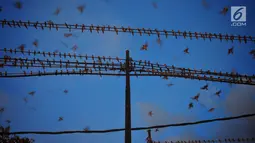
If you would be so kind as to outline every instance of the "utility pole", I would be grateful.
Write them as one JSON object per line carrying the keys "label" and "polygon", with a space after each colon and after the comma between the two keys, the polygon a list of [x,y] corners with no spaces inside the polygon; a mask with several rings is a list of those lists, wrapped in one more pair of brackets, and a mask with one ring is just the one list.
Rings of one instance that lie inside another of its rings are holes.
{"label": "utility pole", "polygon": [[153,143],[152,140],[151,134],[151,130],[149,130],[151,129],[147,130],[148,135],[147,138],[147,143]]}
{"label": "utility pole", "polygon": [[130,92],[130,59],[129,50],[126,50],[126,68],[125,66],[126,72],[126,81],[125,98],[125,143],[131,143],[131,103],[130,99],[131,101]]}

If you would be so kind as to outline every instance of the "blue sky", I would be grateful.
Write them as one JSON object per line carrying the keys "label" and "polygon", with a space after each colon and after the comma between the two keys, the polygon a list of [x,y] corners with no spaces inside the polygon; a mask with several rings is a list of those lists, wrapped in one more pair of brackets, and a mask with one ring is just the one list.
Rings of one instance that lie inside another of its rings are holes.
{"label": "blue sky", "polygon": [[[219,1],[207,0],[209,7],[205,8],[200,0],[189,1],[185,0],[157,0],[158,9],[153,8],[151,0],[110,0],[106,2],[102,0],[56,0],[52,1],[48,0],[39,1],[31,0],[22,0],[24,7],[20,10],[13,6],[14,0],[1,0],[0,4],[3,9],[0,13],[0,19],[42,21],[50,20],[57,23],[108,25],[165,29],[172,30],[223,33],[246,35],[254,35],[255,15],[255,3],[251,0],[242,1],[238,0],[229,0]],[[87,126],[92,130],[119,128],[124,128],[124,115],[125,77],[109,77],[105,76],[101,79],[96,76],[47,76],[39,78],[35,77],[11,79],[0,79],[0,107],[5,107],[5,112],[0,115],[0,124],[6,126],[6,119],[11,120],[12,131],[46,131],[81,130]],[[92,55],[125,57],[125,50],[129,49],[133,59],[149,60],[152,62],[191,68],[221,71],[232,71],[232,69],[244,74],[254,74],[255,61],[248,53],[254,47],[254,43],[241,44],[215,40],[211,42],[207,40],[186,40],[182,38],[176,39],[172,37],[162,39],[162,48],[156,43],[156,36],[132,36],[126,33],[117,34],[109,32],[104,34],[75,32],[79,37],[63,38],[67,30],[54,31],[45,30],[0,28],[1,48],[16,48],[22,44],[26,44],[26,49],[37,49],[31,44],[36,38],[40,42],[37,50],[48,51],[58,50],[62,52],[71,52],[71,47],[75,44],[79,47],[77,53]],[[192,121],[250,113],[254,113],[254,99],[255,91],[254,87],[249,86],[235,85],[231,88],[228,84],[209,82],[209,92],[199,90],[207,82],[184,79],[172,78],[167,81],[157,77],[143,77],[137,78],[131,77],[132,127],[145,126]],[[254,129],[254,118],[184,127],[178,127],[163,129],[156,133],[152,133],[153,139],[158,140],[212,139],[230,137],[250,137]],[[95,142],[93,143],[106,142],[117,143],[124,142],[124,132],[97,134],[47,135],[26,135],[35,139],[37,143],[44,143]],[[231,27],[230,16],[230,11],[224,16],[219,13],[226,6],[247,6],[247,27]],[[201,96],[200,102],[206,105],[206,109],[195,102],[193,110],[188,110],[188,105],[191,100],[190,98],[200,92]],[[145,131],[133,131],[132,136],[132,142],[144,142],[147,135]],[[84,13],[80,14],[76,8],[80,4],[87,4]],[[140,51],[141,46],[146,40],[149,44],[148,51]],[[227,51],[234,45],[234,55],[227,56]],[[223,92],[219,99],[214,94],[220,88]],[[182,52],[188,45],[191,54],[187,55]],[[58,16],[52,15],[58,6],[61,10]],[[215,107],[215,111],[211,113],[207,112],[207,108]],[[146,116],[149,111],[155,112],[153,117]],[[34,98],[27,93],[31,91],[36,91]],[[65,121],[57,122],[59,116],[63,116]],[[28,97],[28,103],[24,104],[23,97]],[[175,85],[171,87],[165,86],[170,82]],[[69,90],[69,94],[63,94],[65,89]],[[61,41],[67,44],[70,48],[64,46]]]}

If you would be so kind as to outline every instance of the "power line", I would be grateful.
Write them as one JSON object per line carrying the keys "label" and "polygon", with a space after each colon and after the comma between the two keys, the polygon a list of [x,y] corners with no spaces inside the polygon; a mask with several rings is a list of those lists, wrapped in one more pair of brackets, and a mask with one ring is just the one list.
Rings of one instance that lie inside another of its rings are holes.
{"label": "power line", "polygon": [[45,21],[47,22],[40,22],[23,21],[8,20],[4,19],[5,20],[0,20],[0,24],[2,24],[2,28],[4,28],[6,24],[7,25],[12,28],[20,27],[18,28],[24,27],[28,30],[28,27],[32,27],[36,29],[41,28],[39,29],[43,30],[47,28],[51,30],[53,28],[57,30],[60,29],[69,29],[69,31],[74,30],[80,30],[83,32],[87,30],[91,33],[95,31],[98,33],[101,32],[103,33],[107,31],[111,32],[115,32],[117,35],[121,32],[124,33],[139,34],[140,36],[145,35],[157,35],[158,37],[162,36],[169,37],[167,36],[172,36],[176,38],[177,40],[177,37],[183,37],[185,40],[188,36],[192,41],[192,38],[201,39],[206,40],[204,39],[209,39],[210,41],[213,39],[217,39],[221,41],[238,41],[241,43],[254,42],[255,44],[255,37],[249,36],[244,36],[229,34],[223,34],[219,33],[219,34],[207,32],[202,33],[200,32],[181,31],[173,30],[159,30],[155,29],[153,30],[149,28],[133,28],[129,27],[103,26],[96,25],[90,24],[92,25],[76,24],[66,24],[68,23],[60,24],[56,24],[53,22]]}
{"label": "power line", "polygon": [[[144,130],[160,128],[175,127],[185,126],[201,124],[213,122],[220,121],[225,121],[244,118],[255,116],[255,113],[252,114],[247,114],[236,116],[220,118],[205,120],[198,121],[194,122],[189,122],[183,123],[171,124],[161,125],[145,127],[140,127],[132,128],[131,130],[137,131],[140,130]],[[18,134],[44,134],[51,135],[66,134],[83,133],[101,133],[118,132],[126,130],[123,128],[118,128],[120,129],[115,129],[101,130],[97,130],[81,131],[83,130],[75,131],[59,131],[55,132],[43,131],[22,131],[18,132],[2,133],[3,134],[13,135],[13,134],[17,135]]]}

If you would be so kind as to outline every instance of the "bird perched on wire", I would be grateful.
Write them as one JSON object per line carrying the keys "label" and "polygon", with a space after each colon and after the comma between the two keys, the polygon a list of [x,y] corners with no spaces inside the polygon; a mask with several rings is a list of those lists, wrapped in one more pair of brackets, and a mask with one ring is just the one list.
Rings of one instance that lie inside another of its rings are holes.
{"label": "bird perched on wire", "polygon": [[89,131],[90,128],[88,126],[83,129],[85,131]]}
{"label": "bird perched on wire", "polygon": [[189,48],[187,48],[183,51],[185,54],[189,54]]}
{"label": "bird perched on wire", "polygon": [[18,9],[22,9],[23,5],[24,4],[20,1],[16,1],[14,4],[14,7]]}
{"label": "bird perched on wire", "polygon": [[61,9],[62,8],[57,8],[53,14],[56,15],[58,15],[60,13]]}
{"label": "bird perched on wire", "polygon": [[229,49],[228,50],[228,55],[233,54],[234,53],[233,49],[234,51],[234,47],[233,47]]}
{"label": "bird perched on wire", "polygon": [[227,11],[228,13],[229,8],[228,7],[224,7],[220,12],[221,14],[226,15]]}
{"label": "bird perched on wire", "polygon": [[59,117],[58,121],[63,121],[63,117],[61,117],[63,116]]}
{"label": "bird perched on wire", "polygon": [[24,51],[25,47],[25,44],[21,44],[18,48],[20,51]]}
{"label": "bird perched on wire", "polygon": [[86,6],[85,4],[83,5],[81,5],[77,7],[77,9],[80,13],[84,13],[83,12]]}
{"label": "bird perched on wire", "polygon": [[210,85],[207,84],[199,89],[204,90],[208,90],[208,86]]}
{"label": "bird perched on wire", "polygon": [[199,92],[196,96],[192,97],[192,99],[198,101],[199,97],[200,97],[200,93]]}
{"label": "bird perched on wire", "polygon": [[217,95],[219,98],[222,91],[220,90],[216,92],[215,95]]}

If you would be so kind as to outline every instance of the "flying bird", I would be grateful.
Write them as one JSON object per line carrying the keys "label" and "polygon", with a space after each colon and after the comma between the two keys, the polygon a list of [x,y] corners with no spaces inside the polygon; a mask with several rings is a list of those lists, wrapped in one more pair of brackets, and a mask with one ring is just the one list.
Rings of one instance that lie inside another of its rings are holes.
{"label": "flying bird", "polygon": [[255,49],[254,49],[250,51],[249,54],[254,55],[255,55]]}
{"label": "flying bird", "polygon": [[148,115],[152,117],[153,113],[152,111],[149,111]]}
{"label": "flying bird", "polygon": [[156,2],[152,2],[152,6],[156,9],[158,8],[158,6]]}
{"label": "flying bird", "polygon": [[206,0],[202,0],[202,5],[206,8],[210,7],[209,6]]}
{"label": "flying bird", "polygon": [[68,90],[65,89],[64,92],[66,95],[68,92]]}
{"label": "flying bird", "polygon": [[220,96],[220,95],[222,91],[220,90],[216,92],[215,95]]}
{"label": "flying bird", "polygon": [[226,15],[226,14],[228,11],[229,10],[228,7],[224,7],[220,12],[221,14]]}
{"label": "flying bird", "polygon": [[19,1],[16,1],[14,4],[15,8],[20,9],[22,9],[23,5],[23,3]]}
{"label": "flying bird", "polygon": [[209,112],[213,112],[215,109],[216,108],[211,108],[207,111]]}
{"label": "flying bird", "polygon": [[28,102],[27,97],[24,97],[23,100],[26,104]]}
{"label": "flying bird", "polygon": [[169,87],[175,85],[171,83],[170,83],[166,85]]}
{"label": "flying bird", "polygon": [[73,52],[75,52],[78,48],[79,47],[75,44],[72,48]]}
{"label": "flying bird", "polygon": [[162,44],[162,40],[159,38],[158,37],[156,41],[157,43],[161,48]]}
{"label": "flying bird", "polygon": [[229,49],[228,50],[228,55],[231,54],[235,53],[234,52],[233,49],[234,51],[234,47],[233,47]]}
{"label": "flying bird", "polygon": [[6,121],[9,125],[11,122],[10,120],[6,120]]}
{"label": "flying bird", "polygon": [[38,47],[38,40],[36,38],[35,41],[34,40],[33,44],[37,49]]}
{"label": "flying bird", "polygon": [[28,93],[29,95],[34,96],[36,92],[37,91],[32,91]]}
{"label": "flying bird", "polygon": [[200,97],[200,93],[199,92],[196,96],[192,97],[192,99],[198,101],[199,97]]}
{"label": "flying bird", "polygon": [[6,108],[2,107],[0,109],[0,113],[3,113],[5,109]]}
{"label": "flying bird", "polygon": [[147,52],[148,48],[148,42],[145,42],[145,45],[144,43],[140,49],[141,50],[146,50]]}
{"label": "flying bird", "polygon": [[19,50],[24,51],[25,47],[25,44],[21,44],[18,48]]}
{"label": "flying bird", "polygon": [[200,88],[200,89],[204,90],[208,90],[208,86],[209,86],[207,83],[206,85]]}
{"label": "flying bird", "polygon": [[64,37],[67,38],[72,36],[74,34],[70,33],[64,33]]}
{"label": "flying bird", "polygon": [[183,51],[185,54],[189,54],[189,48],[187,48]]}
{"label": "flying bird", "polygon": [[156,127],[155,132],[158,132],[160,130],[157,128]]}
{"label": "flying bird", "polygon": [[58,121],[63,121],[63,117],[59,117]]}
{"label": "flying bird", "polygon": [[193,108],[194,107],[192,102],[190,103],[189,104],[189,109]]}
{"label": "flying bird", "polygon": [[54,13],[54,15],[58,15],[60,13],[61,9],[59,8],[57,8]]}
{"label": "flying bird", "polygon": [[80,13],[84,13],[83,12],[85,8],[85,5],[81,5],[77,7],[77,9]]}

